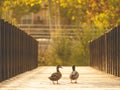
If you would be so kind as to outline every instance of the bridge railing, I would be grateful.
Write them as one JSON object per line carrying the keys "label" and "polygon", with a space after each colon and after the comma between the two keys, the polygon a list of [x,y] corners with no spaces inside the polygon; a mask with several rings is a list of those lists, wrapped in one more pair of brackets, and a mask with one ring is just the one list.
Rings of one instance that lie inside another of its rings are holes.
{"label": "bridge railing", "polygon": [[100,37],[95,40],[94,40],[89,43],[90,49],[90,66],[91,66],[102,71],[105,71],[106,72],[114,75],[120,77],[120,26],[119,26],[117,27],[116,27],[110,31],[106,33]]}
{"label": "bridge railing", "polygon": [[37,59],[38,49],[38,42],[30,36],[26,34],[26,33],[22,31],[18,28],[1,19],[0,20],[0,81],[2,81],[7,79],[16,75],[32,69],[36,68],[38,63]]}

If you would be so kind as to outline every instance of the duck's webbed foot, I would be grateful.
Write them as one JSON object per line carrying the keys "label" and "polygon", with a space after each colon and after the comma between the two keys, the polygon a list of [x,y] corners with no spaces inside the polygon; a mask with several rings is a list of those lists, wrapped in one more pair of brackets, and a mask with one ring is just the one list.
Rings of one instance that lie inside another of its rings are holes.
{"label": "duck's webbed foot", "polygon": [[58,82],[57,80],[57,84],[60,84]]}
{"label": "duck's webbed foot", "polygon": [[74,82],[77,83],[77,80]]}
{"label": "duck's webbed foot", "polygon": [[53,84],[56,84],[54,82],[53,80]]}

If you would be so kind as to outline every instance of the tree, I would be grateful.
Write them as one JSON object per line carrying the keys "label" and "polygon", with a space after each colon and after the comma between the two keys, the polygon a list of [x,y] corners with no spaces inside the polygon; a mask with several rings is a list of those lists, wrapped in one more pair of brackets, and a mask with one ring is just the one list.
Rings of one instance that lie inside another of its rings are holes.
{"label": "tree", "polygon": [[12,22],[16,20],[16,21],[20,19],[21,17],[27,13],[27,14],[33,12],[38,12],[40,10],[41,6],[40,6],[42,1],[40,0],[35,1],[37,0],[1,0],[0,3],[0,11],[2,14],[0,16],[2,18],[12,23]]}
{"label": "tree", "polygon": [[[54,51],[59,59],[62,61],[62,65],[69,65],[69,61],[71,56],[72,50],[72,42],[66,35],[64,36],[63,37],[63,32],[59,33],[62,34],[62,35],[59,35],[62,37],[55,38],[58,40],[54,40],[54,46],[53,44],[54,50]],[[65,35],[65,32],[64,33]]]}

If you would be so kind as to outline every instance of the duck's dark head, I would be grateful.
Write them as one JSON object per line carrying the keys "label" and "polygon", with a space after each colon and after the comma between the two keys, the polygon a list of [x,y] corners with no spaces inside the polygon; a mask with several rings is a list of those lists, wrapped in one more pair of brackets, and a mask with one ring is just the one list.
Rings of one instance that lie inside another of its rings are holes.
{"label": "duck's dark head", "polygon": [[75,71],[75,65],[73,65],[72,68],[73,71]]}
{"label": "duck's dark head", "polygon": [[62,66],[61,65],[57,65],[57,68],[62,68]]}
{"label": "duck's dark head", "polygon": [[61,68],[63,67],[61,65],[57,65],[57,70],[58,72],[60,67]]}

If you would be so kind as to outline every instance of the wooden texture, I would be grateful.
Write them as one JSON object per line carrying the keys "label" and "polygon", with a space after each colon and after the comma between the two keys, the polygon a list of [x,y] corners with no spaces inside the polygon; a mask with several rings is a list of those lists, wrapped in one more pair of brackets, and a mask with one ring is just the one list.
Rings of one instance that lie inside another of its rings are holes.
{"label": "wooden texture", "polygon": [[2,19],[0,19],[0,82],[8,79],[9,78],[14,77],[14,76],[29,70],[31,70],[38,67],[38,42],[33,38],[15,26],[7,22]]}
{"label": "wooden texture", "polygon": [[120,77],[120,24],[119,26],[114,28],[108,32],[105,33],[98,38],[94,40],[89,43],[90,47],[90,66],[91,66],[102,71],[106,72],[110,74],[112,74],[116,76]]}
{"label": "wooden texture", "polygon": [[8,80],[4,81],[0,83],[0,90],[120,90],[120,77],[118,77],[102,72],[90,67],[76,67],[76,69],[79,73],[80,75],[77,84],[74,84],[70,83],[69,74],[70,74],[72,70],[71,67],[69,67],[63,66],[63,69],[60,69],[60,70],[62,73],[63,74],[61,79],[59,80],[59,84],[55,84],[55,86],[48,78],[51,74],[52,73],[56,71],[56,67],[51,66],[47,67],[48,66],[42,66],[44,67],[39,67],[33,70],[25,72],[25,73],[18,75],[15,77],[11,78]]}

